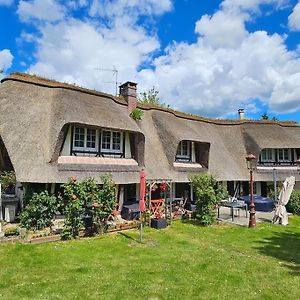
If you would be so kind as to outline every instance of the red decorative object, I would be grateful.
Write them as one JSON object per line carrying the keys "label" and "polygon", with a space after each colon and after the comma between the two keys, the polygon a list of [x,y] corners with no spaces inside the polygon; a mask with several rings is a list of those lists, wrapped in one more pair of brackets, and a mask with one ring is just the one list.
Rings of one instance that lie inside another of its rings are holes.
{"label": "red decorative object", "polygon": [[161,192],[165,192],[167,189],[167,184],[165,183],[161,183],[160,186],[160,190]]}
{"label": "red decorative object", "polygon": [[140,193],[139,204],[139,208],[141,213],[145,211],[146,207],[145,201],[145,197],[146,185],[145,172],[143,168],[140,173]]}

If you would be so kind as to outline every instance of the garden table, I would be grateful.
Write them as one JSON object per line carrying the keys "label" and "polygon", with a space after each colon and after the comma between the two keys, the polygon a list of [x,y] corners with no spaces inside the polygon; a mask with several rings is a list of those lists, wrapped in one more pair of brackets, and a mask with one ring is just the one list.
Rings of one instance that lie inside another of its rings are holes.
{"label": "garden table", "polygon": [[220,207],[227,207],[231,209],[231,212],[232,222],[234,222],[234,209],[244,209],[246,214],[246,218],[248,217],[247,210],[247,204],[243,202],[231,201],[221,201],[218,205],[218,218],[219,220],[220,212]]}

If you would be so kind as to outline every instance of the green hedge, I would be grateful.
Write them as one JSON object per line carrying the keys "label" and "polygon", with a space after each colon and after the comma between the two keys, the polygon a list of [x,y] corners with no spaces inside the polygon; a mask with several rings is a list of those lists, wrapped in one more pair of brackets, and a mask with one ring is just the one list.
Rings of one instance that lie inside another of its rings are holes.
{"label": "green hedge", "polygon": [[295,214],[300,215],[300,190],[293,190],[289,203],[286,206],[288,212]]}

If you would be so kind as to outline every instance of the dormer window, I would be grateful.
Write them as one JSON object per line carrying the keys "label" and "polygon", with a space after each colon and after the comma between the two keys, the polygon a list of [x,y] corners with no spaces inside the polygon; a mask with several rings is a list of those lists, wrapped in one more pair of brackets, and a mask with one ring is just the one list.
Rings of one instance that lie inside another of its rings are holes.
{"label": "dormer window", "polygon": [[295,158],[297,157],[297,153],[298,149],[290,148],[266,148],[261,150],[260,156],[258,164],[260,164],[270,166],[284,166],[291,165],[295,164]]}
{"label": "dormer window", "polygon": [[190,161],[191,159],[191,142],[186,140],[182,141],[181,141],[178,146],[176,156],[176,160],[182,160],[186,161],[186,160]]}
{"label": "dormer window", "polygon": [[74,126],[73,129],[73,137],[72,148],[71,152],[73,155],[94,156],[106,156],[115,155],[123,157],[124,153],[123,141],[124,137],[123,133],[118,131],[108,130],[95,129],[86,127]]}

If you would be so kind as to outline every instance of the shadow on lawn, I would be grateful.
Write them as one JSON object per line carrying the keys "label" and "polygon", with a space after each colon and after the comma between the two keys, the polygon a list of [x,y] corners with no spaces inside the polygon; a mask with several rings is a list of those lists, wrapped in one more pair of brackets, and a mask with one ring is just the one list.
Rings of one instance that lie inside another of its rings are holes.
{"label": "shadow on lawn", "polygon": [[137,242],[138,242],[140,241],[127,234],[123,232],[118,232],[118,234],[130,240]]}
{"label": "shadow on lawn", "polygon": [[188,218],[182,217],[181,222],[187,224],[189,224],[199,226],[203,227],[202,226],[204,225],[201,225],[200,221],[196,219],[192,218]]}
{"label": "shadow on lawn", "polygon": [[292,232],[279,232],[274,235],[264,240],[259,242],[260,246],[257,249],[264,255],[273,257],[277,259],[281,262],[282,266],[286,267],[291,270],[291,273],[296,276],[300,276],[300,234]]}

